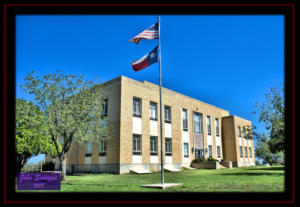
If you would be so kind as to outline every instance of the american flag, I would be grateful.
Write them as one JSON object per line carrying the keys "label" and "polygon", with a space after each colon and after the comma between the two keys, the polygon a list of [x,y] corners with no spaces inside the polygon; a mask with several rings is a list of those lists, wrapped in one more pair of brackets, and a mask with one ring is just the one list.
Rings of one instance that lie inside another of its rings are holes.
{"label": "american flag", "polygon": [[139,34],[133,38],[128,41],[133,42],[135,42],[133,43],[140,44],[138,43],[142,40],[140,39],[158,39],[159,35],[158,27],[158,23],[155,24],[149,27]]}

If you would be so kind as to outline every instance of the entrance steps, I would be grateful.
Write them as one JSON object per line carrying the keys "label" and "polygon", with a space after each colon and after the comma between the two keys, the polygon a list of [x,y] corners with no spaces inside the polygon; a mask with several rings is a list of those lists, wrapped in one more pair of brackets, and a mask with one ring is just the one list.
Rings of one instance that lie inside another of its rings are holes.
{"label": "entrance steps", "polygon": [[130,173],[141,174],[148,174],[153,173],[151,171],[141,168],[132,168],[134,169],[130,169]]}
{"label": "entrance steps", "polygon": [[172,172],[179,172],[182,170],[171,166],[165,166],[164,169],[165,171]]}

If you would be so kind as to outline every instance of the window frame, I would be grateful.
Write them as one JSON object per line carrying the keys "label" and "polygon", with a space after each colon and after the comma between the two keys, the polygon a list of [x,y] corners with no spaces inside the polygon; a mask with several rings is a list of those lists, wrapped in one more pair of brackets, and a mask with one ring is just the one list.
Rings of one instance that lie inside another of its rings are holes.
{"label": "window frame", "polygon": [[[107,141],[105,140],[100,140],[99,145],[99,150],[98,148],[99,152],[99,156],[105,156],[107,151]],[[102,151],[102,146],[105,146],[103,147],[104,151]]]}
{"label": "window frame", "polygon": [[[150,155],[158,155],[158,137],[156,136],[150,136]],[[154,145],[155,144],[156,151],[153,151],[151,148],[153,147],[153,143],[152,140],[154,140],[155,139]]]}
{"label": "window frame", "polygon": [[[184,114],[185,112],[186,116],[186,118],[185,120],[183,115],[182,116],[182,127],[183,131],[188,131],[188,113],[187,109],[184,109],[183,107],[182,112]],[[185,127],[186,124],[186,129]]]}
{"label": "window frame", "polygon": [[246,159],[248,156],[248,152],[246,151],[248,151],[246,146],[245,148],[244,146],[245,155]]}
{"label": "window frame", "polygon": [[241,133],[242,135],[241,130],[241,126],[238,126],[238,137],[241,137]]}
{"label": "window frame", "polygon": [[[133,97],[133,116],[136,117],[142,117],[142,99],[137,97]],[[134,103],[139,102],[139,114],[134,111],[134,107],[138,106]]]}
{"label": "window frame", "polygon": [[207,124],[206,122],[207,130],[207,135],[210,135],[211,137],[212,133],[212,129],[211,120],[211,116],[207,115],[206,120]]}
{"label": "window frame", "polygon": [[[165,105],[164,106],[164,122],[167,123],[171,123],[172,118],[171,113],[171,106]],[[169,109],[169,116],[168,118],[170,119],[166,119],[167,115],[166,117],[166,111],[168,111],[168,110],[165,109]]]}
{"label": "window frame", "polygon": [[[133,134],[132,139],[132,149],[133,155],[141,155],[142,153],[142,136],[138,134]],[[139,143],[140,147],[139,145],[140,150],[138,152],[138,148],[137,141],[134,141],[138,139],[139,139]],[[136,145],[136,150],[134,150],[134,146]]]}
{"label": "window frame", "polygon": [[[172,156],[172,138],[166,137],[165,138],[165,156]],[[171,144],[169,146],[169,148],[167,146],[167,144]],[[169,151],[167,151],[167,149],[169,149],[171,150]]]}
{"label": "window frame", "polygon": [[208,145],[208,154],[211,159],[213,156],[213,149],[212,145]]}
{"label": "window frame", "polygon": [[[92,155],[92,151],[93,143],[91,142],[86,142],[85,145],[85,157],[91,157]],[[88,146],[90,143],[91,147],[90,152],[88,152],[88,148],[89,150]]]}
{"label": "window frame", "polygon": [[243,146],[240,146],[240,157],[244,157],[243,152]]}
{"label": "window frame", "polygon": [[[189,143],[183,143],[184,154],[183,152],[184,156],[185,157],[189,157]],[[187,154],[185,154],[185,146],[187,146]]]}
{"label": "window frame", "polygon": [[217,146],[217,157],[220,158],[221,158],[221,147],[219,146]]}
{"label": "window frame", "polygon": [[[193,112],[193,117],[194,129],[194,133],[201,134],[203,134],[203,114],[198,112]],[[199,131],[196,131],[196,123],[199,123]],[[198,116],[199,114],[199,122],[197,122],[195,121],[195,117]]]}
{"label": "window frame", "polygon": [[102,116],[108,116],[108,99],[106,98],[107,99],[103,99],[102,106]]}
{"label": "window frame", "polygon": [[216,131],[216,137],[220,137],[220,123],[219,118],[215,118],[216,126],[215,125]]}
{"label": "window frame", "polygon": [[[149,109],[150,109],[150,120],[155,120],[155,122],[158,118],[157,113],[157,103],[152,101],[150,101]],[[152,116],[151,111],[152,109],[151,104],[154,104],[155,106],[155,117],[152,117],[151,114]]]}

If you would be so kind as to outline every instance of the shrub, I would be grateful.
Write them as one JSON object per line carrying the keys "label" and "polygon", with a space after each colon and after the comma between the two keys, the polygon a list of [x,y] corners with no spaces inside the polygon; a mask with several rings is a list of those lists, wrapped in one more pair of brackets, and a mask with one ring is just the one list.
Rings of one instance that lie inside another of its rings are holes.
{"label": "shrub", "polygon": [[207,161],[218,161],[218,160],[210,157],[210,158],[207,159]]}
{"label": "shrub", "polygon": [[205,162],[205,159],[203,158],[197,158],[193,160],[192,163],[196,163]]}

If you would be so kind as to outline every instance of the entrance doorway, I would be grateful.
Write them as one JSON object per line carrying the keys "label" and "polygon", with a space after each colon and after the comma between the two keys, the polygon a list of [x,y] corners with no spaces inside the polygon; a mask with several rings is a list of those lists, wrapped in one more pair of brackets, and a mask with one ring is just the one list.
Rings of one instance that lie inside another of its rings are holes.
{"label": "entrance doorway", "polygon": [[195,158],[204,158],[204,150],[202,149],[195,149]]}

